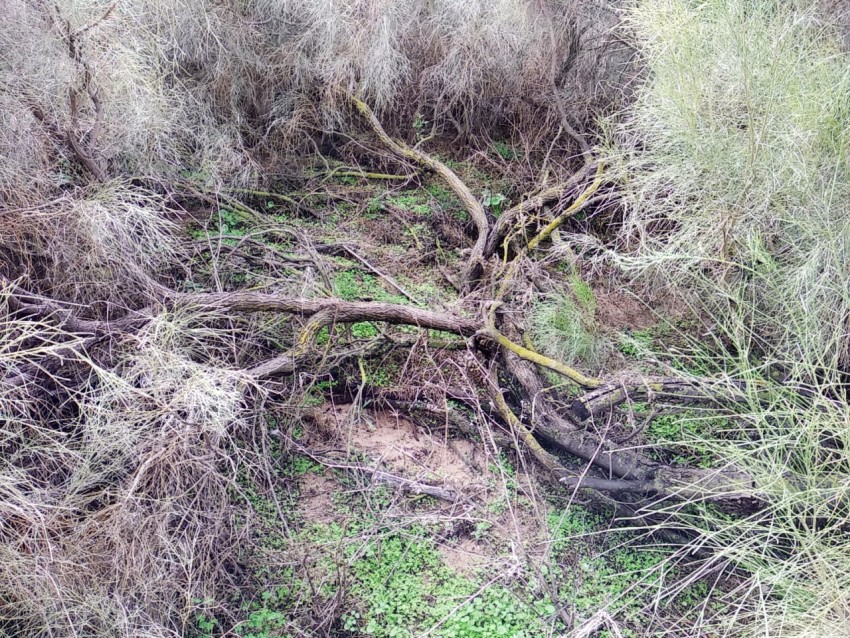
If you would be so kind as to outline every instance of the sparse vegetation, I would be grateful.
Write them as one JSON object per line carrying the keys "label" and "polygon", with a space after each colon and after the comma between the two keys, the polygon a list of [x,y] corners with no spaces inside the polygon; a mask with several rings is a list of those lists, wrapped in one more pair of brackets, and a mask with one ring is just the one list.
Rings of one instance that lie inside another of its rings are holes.
{"label": "sparse vegetation", "polygon": [[297,1],[6,0],[0,12],[0,636],[21,637],[281,638],[346,636],[352,638],[842,637],[850,634],[848,395],[850,70],[842,5],[812,0],[569,0]]}

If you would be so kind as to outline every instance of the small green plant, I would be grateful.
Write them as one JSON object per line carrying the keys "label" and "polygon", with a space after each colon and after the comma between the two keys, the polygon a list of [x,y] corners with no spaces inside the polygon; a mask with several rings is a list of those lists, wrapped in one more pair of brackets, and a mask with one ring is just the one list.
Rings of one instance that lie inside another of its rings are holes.
{"label": "small green plant", "polygon": [[362,296],[364,287],[362,283],[363,280],[361,275],[358,271],[350,270],[339,272],[335,277],[333,283],[335,296],[347,301],[356,300]]}
{"label": "small green plant", "polygon": [[621,334],[619,338],[618,348],[620,352],[627,356],[634,358],[640,358],[645,356],[649,353],[654,342],[654,335],[652,331],[647,329],[626,332]]}
{"label": "small green plant", "polygon": [[493,141],[493,147],[499,157],[506,161],[511,161],[518,158],[519,154],[514,149],[511,145],[503,141]]}
{"label": "small green plant", "polygon": [[417,191],[408,191],[410,192],[390,198],[388,201],[399,208],[412,212],[419,215],[426,216],[430,215],[431,210],[429,205],[422,193]]}
{"label": "small green plant", "polygon": [[330,329],[327,327],[322,327],[316,335],[315,343],[319,346],[323,346],[328,344],[330,340]]}
{"label": "small green plant", "polygon": [[220,209],[218,215],[218,229],[221,235],[245,235],[246,221],[244,215],[230,209]]}
{"label": "small green plant", "polygon": [[443,564],[431,540],[423,530],[414,528],[403,536],[389,536],[372,543],[366,550],[364,557],[353,564],[352,571],[355,581],[350,591],[361,603],[342,618],[346,630],[380,638],[411,638],[427,633],[437,638],[491,638],[498,635],[507,638],[531,638],[543,632],[542,618],[555,612],[549,602],[536,600],[534,604],[524,603],[515,593],[500,585],[494,584],[482,588],[477,580],[458,575]]}
{"label": "small green plant", "polygon": [[375,197],[371,198],[367,206],[365,216],[369,219],[377,219],[380,212],[384,210],[382,198],[379,196]]}
{"label": "small green plant", "polygon": [[325,397],[314,388],[310,388],[303,396],[301,400],[301,405],[304,407],[317,407],[323,405],[325,402]]}
{"label": "small green plant", "polygon": [[716,461],[715,456],[705,448],[704,442],[716,438],[719,433],[731,427],[729,421],[722,417],[701,415],[691,409],[677,414],[663,414],[653,419],[646,429],[646,434],[649,441],[660,446],[655,453],[660,456],[667,462],[706,468],[711,467]]}
{"label": "small green plant", "polygon": [[197,638],[213,638],[213,633],[218,623],[218,622],[215,618],[204,613],[198,613],[195,617],[195,627],[197,632],[196,634]]}
{"label": "small green plant", "polygon": [[585,281],[577,274],[571,274],[568,279],[570,289],[583,311],[590,315],[594,315],[596,311],[596,299],[591,285]]}
{"label": "small green plant", "polygon": [[493,214],[497,217],[501,214],[503,206],[507,200],[506,196],[502,193],[492,193],[488,191],[485,191],[484,197],[482,202],[485,207],[490,209]]}
{"label": "small green plant", "polygon": [[320,473],[324,470],[322,466],[311,458],[305,455],[300,454],[292,455],[289,465],[289,471],[295,476],[302,476],[309,473]]}
{"label": "small green plant", "polygon": [[437,182],[429,183],[425,188],[426,192],[433,198],[439,202],[442,206],[446,206],[452,203],[456,202],[456,196],[442,184]]}
{"label": "small green plant", "polygon": [[582,506],[574,505],[563,511],[553,510],[547,518],[549,533],[553,543],[553,549],[556,553],[567,550],[572,542],[577,538],[591,534],[603,524],[601,518]]}
{"label": "small green plant", "polygon": [[[406,297],[389,293],[375,276],[353,269],[337,272],[333,281],[334,295],[346,301],[363,300],[373,300],[391,303],[406,304],[410,303]],[[368,328],[361,327],[357,330],[368,330]]]}
{"label": "small green plant", "polygon": [[[560,595],[564,600],[570,600],[582,613],[591,613],[600,608],[606,608],[635,621],[638,626],[642,624],[640,617],[655,593],[660,577],[656,568],[668,558],[663,552],[641,547],[632,541],[628,533],[606,529],[607,524],[601,517],[580,506],[573,505],[564,511],[552,511],[548,517],[548,526],[555,562],[550,568],[553,577],[561,584]],[[636,635],[627,630],[624,635]]]}
{"label": "small green plant", "polygon": [[366,379],[369,384],[376,387],[392,387],[397,373],[396,365],[388,364],[387,365],[367,366],[366,371]]}
{"label": "small green plant", "polygon": [[491,522],[486,520],[482,520],[477,522],[473,531],[471,535],[475,540],[480,541],[486,538],[493,526]]}
{"label": "small green plant", "polygon": [[360,339],[374,338],[378,335],[378,331],[375,325],[370,322],[360,322],[351,324],[350,331],[353,338]]}
{"label": "small green plant", "polygon": [[425,137],[425,133],[427,126],[428,128],[429,123],[421,113],[417,112],[413,122],[412,126],[416,134],[417,140],[421,141]]}
{"label": "small green plant", "polygon": [[290,634],[283,634],[282,630],[287,626],[287,616],[278,608],[285,607],[285,602],[277,592],[266,591],[261,594],[261,601],[249,605],[247,618],[235,627],[234,633],[242,638],[284,638]]}
{"label": "small green plant", "polygon": [[357,178],[352,175],[341,175],[334,178],[339,184],[347,186],[357,186]]}
{"label": "small green plant", "polygon": [[533,343],[542,353],[566,363],[581,362],[590,367],[599,365],[609,353],[609,342],[598,333],[595,318],[595,304],[589,285],[587,289],[578,286],[579,294],[554,294],[536,303],[531,317],[530,336]]}

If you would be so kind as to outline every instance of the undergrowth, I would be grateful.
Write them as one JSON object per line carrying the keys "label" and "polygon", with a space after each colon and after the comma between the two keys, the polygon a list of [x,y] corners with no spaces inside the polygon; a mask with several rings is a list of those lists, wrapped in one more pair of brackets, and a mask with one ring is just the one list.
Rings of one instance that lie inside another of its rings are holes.
{"label": "undergrowth", "polygon": [[544,353],[558,360],[570,363],[579,363],[590,368],[598,367],[610,352],[610,345],[605,336],[601,334],[596,321],[596,300],[592,288],[578,276],[572,275],[567,280],[567,291],[551,294],[536,302],[531,314],[529,334],[533,343]]}
{"label": "undergrowth", "polygon": [[[670,289],[707,331],[685,351],[665,357],[674,373],[691,379],[706,374],[744,384],[744,400],[719,410],[731,418],[723,420],[663,417],[649,425],[649,436],[685,441],[714,467],[741,467],[752,477],[754,490],[764,495],[755,514],[732,518],[698,502],[687,510],[670,506],[669,513],[684,529],[701,529],[700,542],[711,548],[713,565],[735,568],[738,581],[728,597],[735,621],[705,613],[699,617],[699,630],[747,636],[843,636],[849,627],[846,508],[849,471],[845,377],[847,368],[848,260],[846,240],[850,183],[848,106],[850,67],[817,3],[764,0],[672,0],[668,2],[636,1],[627,20],[646,64],[647,76],[632,106],[612,129],[608,161],[620,182],[627,213],[619,240],[626,249],[613,257],[616,263]],[[624,344],[630,353],[653,345],[633,338]]]}

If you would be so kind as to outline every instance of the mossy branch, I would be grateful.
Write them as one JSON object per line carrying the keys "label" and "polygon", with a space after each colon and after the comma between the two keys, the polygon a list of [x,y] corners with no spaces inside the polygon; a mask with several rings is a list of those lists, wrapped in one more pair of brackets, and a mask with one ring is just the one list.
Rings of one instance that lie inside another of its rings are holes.
{"label": "mossy branch", "polygon": [[528,244],[528,249],[533,250],[543,241],[547,238],[567,219],[578,212],[583,208],[590,198],[599,188],[603,181],[603,164],[599,163],[597,167],[596,176],[594,182],[583,192],[576,199],[572,204],[559,215],[546,225]]}
{"label": "mossy branch", "polygon": [[501,214],[491,229],[486,243],[484,256],[488,257],[495,253],[502,240],[511,228],[515,225],[517,218],[528,214],[551,202],[559,200],[567,195],[589,172],[593,165],[585,167],[574,174],[568,180],[550,187],[510,208]]}
{"label": "mossy branch", "polygon": [[585,375],[579,371],[561,362],[536,352],[513,342],[495,327],[495,312],[501,302],[493,302],[490,307],[486,329],[486,334],[503,347],[512,352],[521,358],[556,372],[569,379],[581,387],[589,389],[596,388],[602,385],[602,381]]}
{"label": "mossy branch", "polygon": [[505,400],[499,385],[497,369],[492,367],[489,374],[489,393],[497,412],[540,464],[556,478],[564,478],[568,473],[556,457],[544,449],[534,435],[520,420],[510,408]]}

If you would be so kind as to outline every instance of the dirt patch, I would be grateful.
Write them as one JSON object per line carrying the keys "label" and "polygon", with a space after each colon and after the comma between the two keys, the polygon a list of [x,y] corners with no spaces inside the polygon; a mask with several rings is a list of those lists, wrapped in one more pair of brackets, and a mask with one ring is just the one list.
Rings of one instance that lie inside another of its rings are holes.
{"label": "dirt patch", "polygon": [[335,519],[335,515],[332,496],[339,488],[337,481],[324,475],[310,472],[303,476],[300,483],[300,498],[299,503],[302,513],[306,520],[318,523],[332,523]]}
{"label": "dirt patch", "polygon": [[460,573],[470,573],[474,572],[492,560],[491,556],[488,554],[486,546],[471,538],[465,538],[454,544],[444,543],[439,546],[438,550],[442,556],[445,563]]}
{"label": "dirt patch", "polygon": [[345,446],[348,450],[364,453],[370,460],[370,465],[406,478],[456,490],[472,498],[485,487],[485,483],[476,474],[470,461],[474,454],[471,443],[448,440],[431,434],[405,418],[383,411],[362,413],[357,418],[353,418],[351,406],[329,406],[316,417],[316,422],[323,435]]}
{"label": "dirt patch", "polygon": [[627,328],[633,330],[640,330],[648,328],[658,323],[658,316],[642,302],[631,295],[617,290],[597,290],[595,294],[597,303],[596,318],[600,325],[619,331]]}
{"label": "dirt patch", "polygon": [[[487,456],[482,447],[466,439],[450,438],[429,432],[407,419],[387,411],[364,411],[355,418],[350,405],[334,406],[328,405],[314,413],[315,428],[309,437],[323,440],[321,445],[366,456],[368,466],[409,479],[452,490],[461,496],[460,503],[452,505],[440,500],[428,508],[416,507],[416,514],[433,521],[436,517],[454,530],[437,544],[446,564],[461,572],[471,573],[493,562],[537,553],[546,529],[538,508],[544,507],[534,495],[533,480],[520,469],[511,476],[496,468],[500,460]],[[332,493],[341,487],[328,473],[324,476],[306,474],[302,484],[304,519],[327,523],[334,519]]]}

